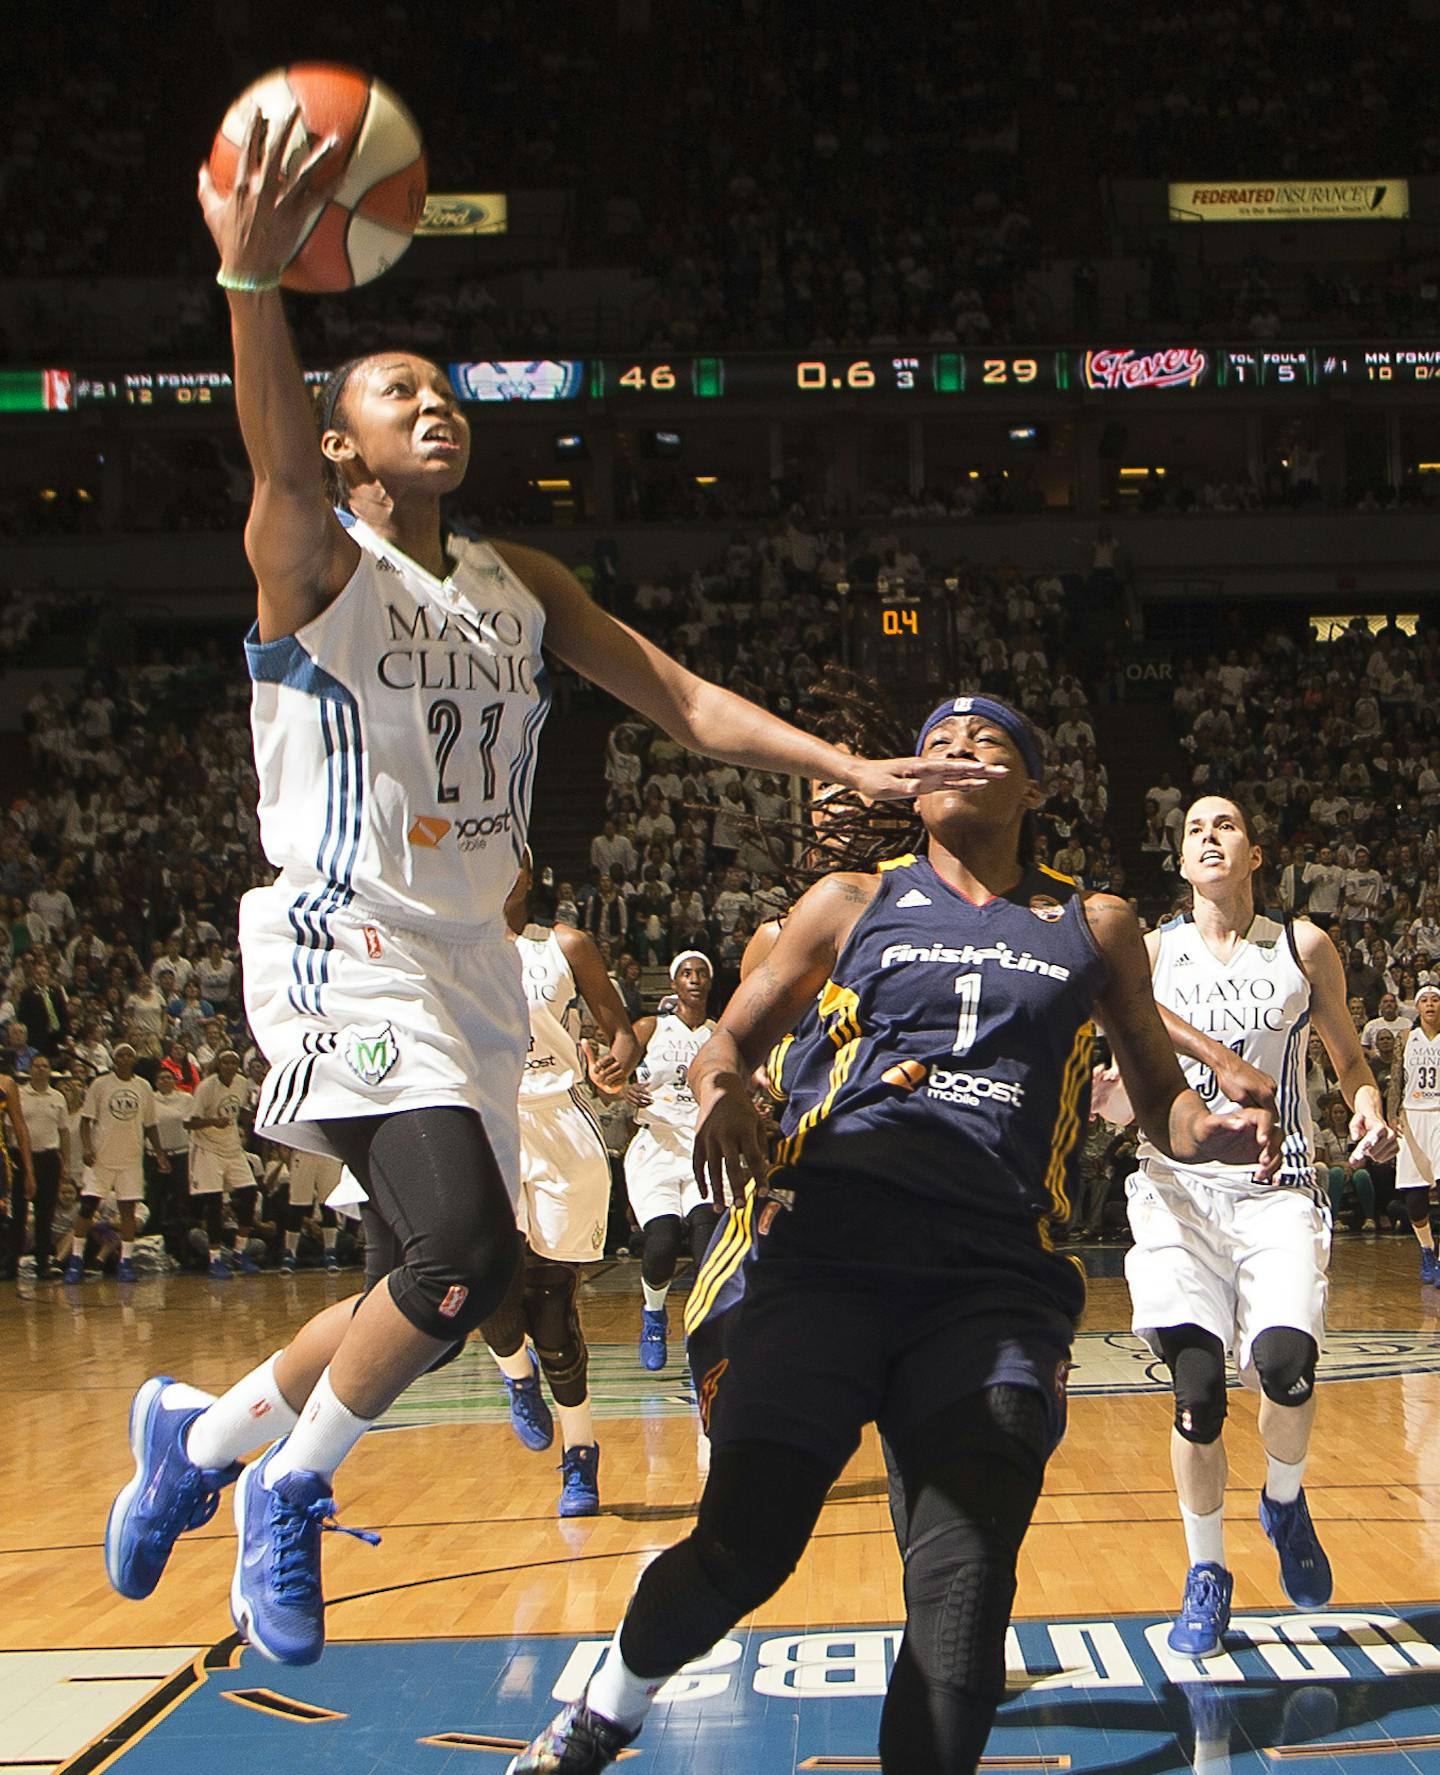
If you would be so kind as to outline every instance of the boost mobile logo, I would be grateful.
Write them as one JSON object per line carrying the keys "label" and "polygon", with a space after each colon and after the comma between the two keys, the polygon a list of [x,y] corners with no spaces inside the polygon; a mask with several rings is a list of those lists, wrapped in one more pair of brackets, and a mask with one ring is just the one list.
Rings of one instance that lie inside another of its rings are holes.
{"label": "boost mobile logo", "polygon": [[465,819],[455,822],[432,816],[417,816],[408,833],[409,842],[418,848],[438,849],[453,827],[459,849],[470,851],[481,847],[485,839],[496,834],[510,832],[511,813],[507,810],[496,815]]}

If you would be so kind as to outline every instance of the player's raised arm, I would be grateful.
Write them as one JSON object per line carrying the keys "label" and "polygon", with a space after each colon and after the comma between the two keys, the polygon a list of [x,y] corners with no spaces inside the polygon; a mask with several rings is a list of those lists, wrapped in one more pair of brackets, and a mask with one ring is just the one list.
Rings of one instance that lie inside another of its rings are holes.
{"label": "player's raised arm", "polygon": [[798,729],[731,692],[694,674],[592,602],[568,568],[545,552],[510,543],[496,543],[496,550],[547,609],[546,646],[567,664],[651,720],[688,749],[737,766],[843,784],[872,800],[903,799],[964,780],[945,757],[861,759]]}
{"label": "player's raised arm", "polygon": [[284,152],[296,120],[292,113],[271,135],[257,108],[230,194],[222,196],[203,165],[198,178],[201,207],[221,257],[219,279],[229,299],[235,362],[235,394],[241,432],[254,477],[254,493],[245,535],[247,554],[258,580],[260,637],[264,642],[290,634],[317,615],[345,586],[360,554],[337,520],[327,498],[313,411],[278,290],[280,273],[301,237],[323,190],[331,143],[322,144],[293,174],[283,172]]}
{"label": "player's raised arm", "polygon": [[1084,907],[1092,935],[1108,965],[1110,978],[1097,1008],[1141,1129],[1160,1151],[1184,1163],[1218,1162],[1255,1165],[1257,1177],[1272,1177],[1280,1164],[1279,1136],[1272,1111],[1252,1106],[1221,1117],[1210,1115],[1199,1095],[1185,1085],[1170,1036],[1155,1004],[1149,962],[1133,912],[1124,901],[1108,894],[1088,896]]}
{"label": "player's raised arm", "polygon": [[764,1142],[748,1086],[750,1075],[765,1053],[790,1029],[824,984],[851,929],[875,892],[876,878],[842,872],[814,884],[787,916],[771,951],[742,983],[688,1072],[700,1109],[695,1148],[695,1178],[717,1203],[723,1203],[727,1178],[732,1201],[740,1202],[748,1179],[763,1180],[765,1172]]}

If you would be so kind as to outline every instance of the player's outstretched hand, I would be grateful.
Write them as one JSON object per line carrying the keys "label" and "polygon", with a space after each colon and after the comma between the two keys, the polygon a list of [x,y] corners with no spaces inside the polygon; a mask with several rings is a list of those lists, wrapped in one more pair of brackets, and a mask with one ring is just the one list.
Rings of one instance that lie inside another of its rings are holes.
{"label": "player's outstretched hand", "polygon": [[1215,1065],[1212,1070],[1219,1089],[1231,1102],[1240,1107],[1264,1108],[1274,1114],[1277,1108],[1275,1081],[1228,1048],[1224,1050],[1226,1058]]}
{"label": "player's outstretched hand", "polygon": [[636,1081],[631,1081],[623,1086],[622,1094],[629,1106],[633,1109],[642,1109],[649,1106],[652,1101],[651,1095],[645,1087]]}
{"label": "player's outstretched hand", "polygon": [[204,217],[219,250],[222,270],[230,277],[264,283],[276,280],[302,241],[315,212],[340,169],[333,165],[337,139],[327,137],[292,173],[284,170],[285,155],[299,116],[294,110],[271,132],[262,113],[257,108],[239,160],[233,189],[222,196],[204,163],[198,173],[198,194]]}
{"label": "player's outstretched hand", "polygon": [[993,778],[1010,774],[1005,767],[986,766],[937,754],[923,758],[896,758],[881,760],[857,759],[851,768],[850,786],[869,802],[903,799],[945,788],[959,788],[977,786]]}
{"label": "player's outstretched hand", "polygon": [[1399,1136],[1395,1128],[1364,1110],[1357,1110],[1351,1118],[1350,1137],[1355,1144],[1349,1156],[1349,1163],[1354,1166],[1362,1166],[1368,1162],[1384,1163],[1393,1158],[1398,1150]]}
{"label": "player's outstretched hand", "polygon": [[694,1146],[694,1174],[701,1191],[712,1198],[717,1207],[725,1207],[727,1184],[730,1202],[738,1206],[744,1199],[746,1188],[752,1180],[759,1186],[764,1184],[767,1168],[761,1122],[744,1089],[723,1086],[703,1095]]}
{"label": "player's outstretched hand", "polygon": [[1193,1125],[1197,1144],[1192,1154],[1186,1155],[1186,1163],[1221,1163],[1233,1165],[1254,1165],[1256,1181],[1270,1181],[1278,1171],[1281,1163],[1281,1129],[1272,1111],[1256,1107],[1247,1107],[1222,1115],[1204,1115]]}

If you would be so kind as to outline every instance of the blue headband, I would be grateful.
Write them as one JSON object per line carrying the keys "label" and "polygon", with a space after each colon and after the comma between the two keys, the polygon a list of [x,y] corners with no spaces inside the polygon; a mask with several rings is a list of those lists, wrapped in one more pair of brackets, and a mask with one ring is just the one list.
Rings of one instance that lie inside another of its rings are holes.
{"label": "blue headband", "polygon": [[920,730],[914,750],[919,754],[932,730],[943,721],[958,715],[975,715],[994,722],[1013,740],[1022,755],[1028,775],[1043,783],[1044,775],[1041,760],[1033,739],[1019,713],[1007,705],[989,697],[981,695],[950,698],[940,703],[928,717]]}

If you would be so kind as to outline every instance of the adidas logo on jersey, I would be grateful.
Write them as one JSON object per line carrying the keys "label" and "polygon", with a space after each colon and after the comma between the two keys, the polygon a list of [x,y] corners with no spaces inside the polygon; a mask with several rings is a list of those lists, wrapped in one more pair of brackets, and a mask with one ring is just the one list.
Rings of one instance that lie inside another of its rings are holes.
{"label": "adidas logo on jersey", "polygon": [[897,909],[907,909],[922,906],[927,906],[933,903],[930,898],[917,889],[912,889],[899,898],[895,903]]}

